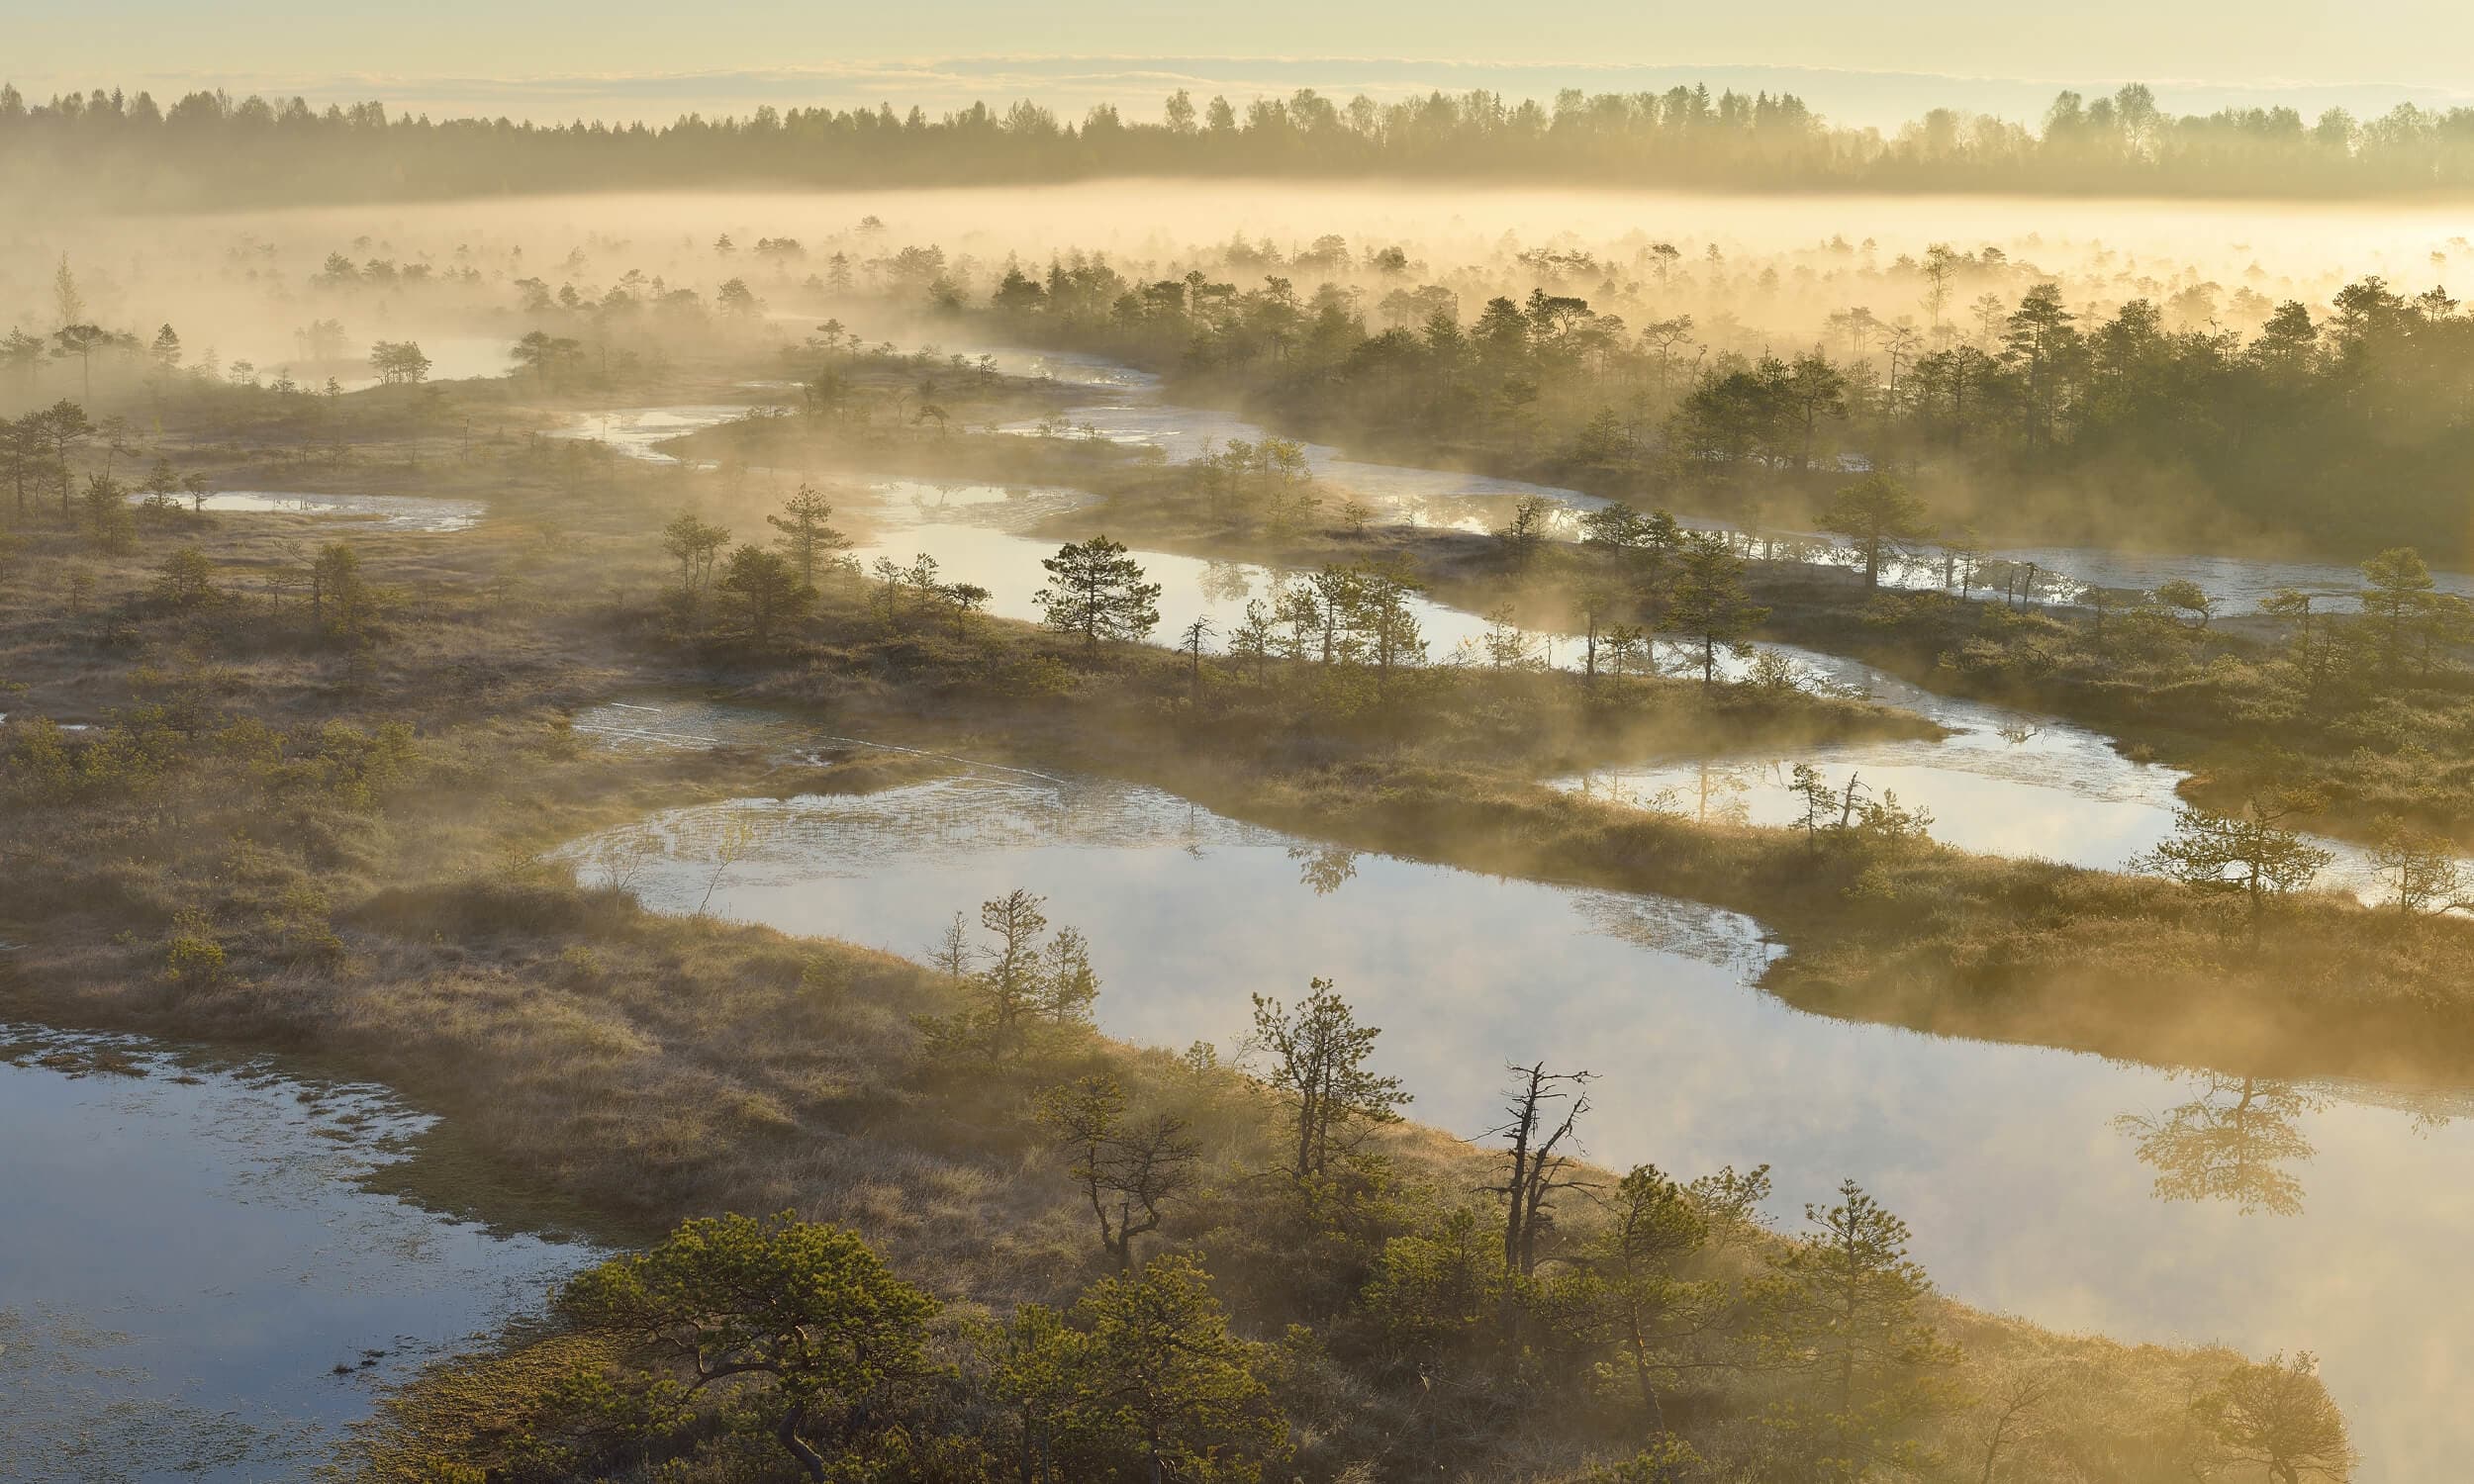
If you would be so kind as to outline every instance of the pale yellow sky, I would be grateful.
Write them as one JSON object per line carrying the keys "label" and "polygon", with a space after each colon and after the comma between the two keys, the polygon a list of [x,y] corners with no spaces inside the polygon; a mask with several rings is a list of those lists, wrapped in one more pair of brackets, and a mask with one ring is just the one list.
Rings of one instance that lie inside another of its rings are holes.
{"label": "pale yellow sky", "polygon": [[[1095,0],[1055,8],[972,0],[893,6],[809,0],[424,0],[418,7],[353,0],[0,0],[0,25],[12,39],[0,69],[29,92],[117,83],[164,92],[198,84],[449,100],[448,80],[654,76],[823,68],[819,92],[939,103],[956,94],[1153,92],[1150,77],[1079,83],[1034,66],[1024,86],[1006,57],[1185,58],[1083,69],[1275,89],[1304,81],[1349,86],[1349,64],[1204,63],[1191,58],[1415,58],[1512,68],[1522,83],[1554,62],[1669,69],[1709,64],[1828,68],[2093,86],[2133,78],[2249,88],[2268,83],[2383,84],[2423,90],[2423,99],[2474,88],[2474,5],[2464,0],[2373,0],[2348,6],[2293,0],[2091,0],[2028,7],[1976,0],[1770,0],[1761,6],[1644,4],[1639,0],[1576,0],[1543,11],[1452,0],[1344,5],[1274,0],[1224,8]],[[694,90],[635,82],[564,92],[604,113],[632,87],[681,98]],[[562,91],[548,88],[513,112],[558,114]],[[960,57],[921,76],[880,62]],[[1360,82],[1421,82],[1368,62]],[[736,76],[706,89],[713,100],[741,96]],[[1836,112],[1878,114],[1869,102]],[[1921,101],[1931,83],[1909,81]]]}

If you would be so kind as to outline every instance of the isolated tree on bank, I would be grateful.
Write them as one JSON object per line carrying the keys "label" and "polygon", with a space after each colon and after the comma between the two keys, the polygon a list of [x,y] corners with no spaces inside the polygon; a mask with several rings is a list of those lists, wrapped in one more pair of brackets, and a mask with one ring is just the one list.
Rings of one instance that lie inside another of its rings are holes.
{"label": "isolated tree on bank", "polygon": [[2291,823],[2322,808],[2322,799],[2306,789],[2279,788],[2252,795],[2238,814],[2221,814],[2189,801],[2176,806],[2173,833],[2151,850],[2130,861],[2131,870],[2161,876],[2206,892],[2243,895],[2254,920],[2271,900],[2308,886],[2334,859],[2332,851],[2311,844]]}
{"label": "isolated tree on bank", "polygon": [[1820,511],[1821,529],[1848,537],[1864,558],[1866,587],[1877,588],[1884,555],[1903,551],[1909,543],[1930,539],[1934,529],[1922,503],[1896,481],[1876,472],[1839,490]]}
{"label": "isolated tree on bank", "polygon": [[1716,650],[1722,645],[1734,646],[1734,641],[1767,617],[1768,610],[1748,601],[1743,584],[1745,565],[1718,536],[1703,532],[1691,535],[1684,543],[1682,564],[1659,622],[1660,629],[1697,639],[1703,651],[1703,678],[1706,685],[1714,680]]}
{"label": "isolated tree on bank", "polygon": [[1670,1350],[1713,1323],[1723,1299],[1717,1283],[1686,1281],[1678,1275],[1683,1264],[1710,1243],[1710,1222],[1682,1187],[1651,1164],[1631,1168],[1603,1201],[1608,1219],[1591,1244],[1586,1260],[1604,1287],[1607,1315],[1632,1374],[1646,1423],[1653,1434],[1666,1431],[1658,1382],[1671,1369]]}
{"label": "isolated tree on bank", "polygon": [[831,1456],[885,1425],[882,1406],[898,1388],[929,1371],[924,1345],[939,1303],[894,1276],[857,1236],[832,1226],[804,1222],[787,1212],[763,1222],[737,1214],[687,1222],[650,1251],[611,1259],[573,1279],[560,1294],[560,1308],[581,1323],[631,1345],[638,1375],[648,1384],[682,1377],[686,1396],[722,1382],[811,1480],[825,1481]]}
{"label": "isolated tree on bank", "polygon": [[374,344],[369,356],[370,363],[382,384],[389,386],[418,385],[425,380],[432,363],[415,341],[390,342],[381,340]]}
{"label": "isolated tree on bank", "polygon": [[2401,669],[2409,646],[2426,631],[2433,608],[2435,585],[2423,558],[2413,547],[2385,550],[2360,564],[2367,583],[2358,593],[2365,625],[2373,631],[2384,674],[2394,678]]}
{"label": "isolated tree on bank", "polygon": [[1189,1135],[1185,1121],[1165,1112],[1140,1121],[1128,1115],[1124,1090],[1112,1077],[1092,1074],[1047,1091],[1037,1101],[1038,1118],[1075,1161],[1069,1172],[1095,1214],[1104,1251],[1122,1273],[1133,1270],[1133,1242],[1161,1226],[1165,1207],[1188,1196],[1199,1181],[1200,1145]]}
{"label": "isolated tree on bank", "polygon": [[729,543],[730,533],[726,527],[704,521],[691,510],[683,510],[661,529],[663,549],[680,567],[680,592],[692,598],[709,584],[714,566],[719,554]]}
{"label": "isolated tree on bank", "polygon": [[1361,658],[1375,667],[1380,684],[1387,684],[1394,669],[1423,663],[1428,648],[1412,603],[1423,586],[1401,559],[1361,562],[1349,569],[1342,611]]}
{"label": "isolated tree on bank", "polygon": [[1611,502],[1604,506],[1584,512],[1578,517],[1582,546],[1622,553],[1638,561],[1658,562],[1680,548],[1685,536],[1673,515],[1664,510],[1643,511],[1623,502]]}
{"label": "isolated tree on bank", "polygon": [[818,565],[852,544],[847,536],[829,523],[833,510],[822,494],[803,482],[779,513],[766,515],[767,523],[783,533],[774,542],[797,567],[803,584],[814,588]]}
{"label": "isolated tree on bank", "polygon": [[2215,600],[2196,583],[2185,579],[2170,579],[2157,585],[2150,596],[2158,605],[2179,613],[2192,615],[2192,627],[2205,629],[2214,613]]}
{"label": "isolated tree on bank", "polygon": [[804,610],[814,594],[791,562],[778,552],[752,545],[740,545],[731,551],[717,585],[722,595],[729,600],[749,637],[759,644],[768,643]]}
{"label": "isolated tree on bank", "polygon": [[1554,502],[1543,497],[1531,496],[1518,500],[1506,524],[1494,534],[1510,564],[1517,569],[1525,569],[1542,547],[1549,534],[1556,506]]}
{"label": "isolated tree on bank", "polygon": [[1037,596],[1049,626],[1062,633],[1080,633],[1090,647],[1106,640],[1139,640],[1147,636],[1160,620],[1156,604],[1162,586],[1144,581],[1144,569],[1127,554],[1126,548],[1102,535],[1061,547],[1055,557],[1042,559],[1050,580]]}
{"label": "isolated tree on bank", "polygon": [[1570,1169],[1577,1149],[1576,1122],[1589,1108],[1585,1087],[1591,1072],[1546,1073],[1540,1062],[1527,1067],[1506,1064],[1513,1080],[1507,1092],[1507,1122],[1489,1131],[1488,1137],[1506,1140],[1504,1184],[1486,1187],[1506,1199],[1502,1238],[1506,1269],[1527,1276],[1536,1270],[1540,1235],[1552,1225],[1552,1199],[1556,1191],[1572,1186]]}
{"label": "isolated tree on bank", "polygon": [[2408,915],[2474,908],[2474,883],[2470,883],[2453,842],[2443,835],[2421,830],[2391,815],[2375,820],[2369,858],[2378,874],[2392,884],[2396,906]]}
{"label": "isolated tree on bank", "polygon": [[1043,897],[1020,888],[981,903],[980,926],[995,939],[988,949],[972,948],[959,915],[936,949],[936,962],[960,978],[969,1000],[963,1012],[946,1019],[924,1018],[918,1022],[937,1046],[994,1064],[1020,1058],[1042,1022],[1060,1026],[1087,1025],[1101,984],[1091,965],[1087,943],[1079,930],[1064,928],[1042,946],[1048,926]]}
{"label": "isolated tree on bank", "polygon": [[1811,1377],[1818,1394],[1786,1407],[1777,1421],[1802,1443],[1819,1476],[1864,1478],[1875,1466],[1913,1464],[1919,1453],[1897,1435],[1943,1402],[1939,1373],[1956,1361],[1955,1349],[1940,1341],[1926,1309],[1931,1281],[1907,1253],[1908,1227],[1849,1179],[1834,1206],[1806,1205],[1807,1235],[1778,1252],[1751,1295],[1761,1351],[1773,1367]]}
{"label": "isolated tree on bank", "polygon": [[2304,1480],[2348,1481],[2358,1459],[2350,1445],[2342,1413],[2318,1377],[2316,1357],[2305,1350],[2288,1359],[2280,1352],[2263,1362],[2242,1362],[2191,1404],[2194,1417],[2213,1434],[2228,1463],[2263,1468],[2276,1484],[2303,1484]]}
{"label": "isolated tree on bank", "polygon": [[1254,1045],[1269,1059],[1262,1079],[1290,1105],[1293,1149],[1289,1174],[1300,1181],[1329,1175],[1336,1156],[1345,1158],[1363,1142],[1370,1126],[1400,1121],[1399,1109],[1411,1101],[1398,1078],[1373,1072],[1367,1066],[1380,1029],[1360,1024],[1328,979],[1313,978],[1307,999],[1292,1007],[1263,995],[1254,995]]}

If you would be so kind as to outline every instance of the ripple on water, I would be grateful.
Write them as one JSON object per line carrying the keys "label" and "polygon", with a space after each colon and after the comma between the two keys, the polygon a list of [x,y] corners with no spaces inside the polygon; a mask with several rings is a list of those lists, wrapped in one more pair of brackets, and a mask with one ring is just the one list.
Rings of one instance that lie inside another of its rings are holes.
{"label": "ripple on water", "polygon": [[365,1188],[363,1178],[406,1156],[406,1143],[430,1123],[373,1084],[302,1081],[263,1062],[213,1061],[134,1038],[69,1035],[24,1025],[0,1025],[0,1477],[41,1481],[289,1480],[310,1476],[384,1386],[407,1379],[421,1363],[484,1338],[510,1317],[538,1307],[549,1287],[595,1255],[579,1243],[495,1233]]}

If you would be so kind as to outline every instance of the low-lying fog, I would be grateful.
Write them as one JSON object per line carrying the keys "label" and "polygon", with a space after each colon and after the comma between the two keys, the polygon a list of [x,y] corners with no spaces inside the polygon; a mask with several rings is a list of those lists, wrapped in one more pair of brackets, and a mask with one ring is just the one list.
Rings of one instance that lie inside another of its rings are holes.
{"label": "low-lying fog", "polygon": [[[2182,317],[2248,323],[2250,300],[2323,302],[2341,283],[2379,273],[2410,292],[2465,279],[2467,217],[2430,206],[2339,208],[1965,197],[1740,196],[1250,182],[1113,181],[1034,188],[538,198],[70,221],[20,220],[0,233],[0,321],[47,331],[57,321],[52,278],[64,256],[73,265],[89,317],[105,325],[176,324],[186,343],[269,363],[295,354],[295,333],[332,315],[357,344],[389,335],[443,335],[514,315],[521,279],[597,296],[631,273],[706,293],[736,276],[760,293],[794,289],[842,253],[854,275],[909,246],[940,245],[959,281],[984,295],[1010,254],[1040,264],[1053,254],[1101,251],[1130,276],[1172,276],[1195,265],[1244,285],[1266,273],[1375,284],[1367,254],[1397,246],[1407,259],[1392,282],[1452,286],[1472,314],[1471,294],[1544,286],[1630,313],[1727,317],[1792,346],[1823,338],[1827,317],[1860,304],[1884,320],[1927,317],[1910,260],[1941,243],[1983,264],[1968,271],[1988,281],[2058,279],[2071,302],[2179,301]],[[395,269],[347,284],[315,283],[329,253]],[[1960,319],[1977,288],[1963,281],[1947,314]],[[1315,251],[1325,236],[1342,244],[1327,260]],[[397,276],[422,265],[426,282]]]}

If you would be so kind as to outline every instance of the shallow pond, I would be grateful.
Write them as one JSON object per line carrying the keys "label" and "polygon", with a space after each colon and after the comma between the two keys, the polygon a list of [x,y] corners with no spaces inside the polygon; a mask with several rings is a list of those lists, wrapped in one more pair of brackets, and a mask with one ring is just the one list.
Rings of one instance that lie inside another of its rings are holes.
{"label": "shallow pond", "polygon": [[[1766,645],[1804,687],[1864,695],[1949,728],[1948,740],[1864,742],[1810,748],[1791,756],[1730,758],[1714,764],[1662,763],[1602,769],[1555,782],[1560,786],[1637,804],[1784,824],[1799,807],[1786,786],[1794,763],[1813,763],[1837,788],[1856,776],[1866,790],[1894,790],[1902,803],[1931,810],[1934,838],[1971,850],[2115,870],[2170,833],[2183,770],[2130,761],[2102,733],[2030,712],[1930,692],[1851,659],[1780,645]],[[1076,503],[1073,492],[883,479],[870,486],[879,535],[852,554],[867,563],[882,557],[905,566],[921,552],[935,557],[942,581],[973,583],[991,592],[990,612],[1037,622],[1051,540],[1020,534],[1021,527]],[[1196,616],[1209,620],[1222,645],[1252,600],[1267,600],[1281,574],[1253,565],[1145,551],[1140,557],[1149,580],[1162,585],[1160,636],[1172,637]],[[1433,660],[1480,664],[1488,624],[1465,610],[1419,600],[1412,604]],[[2321,840],[2337,858],[2319,883],[2376,900],[2384,892],[2364,852],[2340,842]],[[1570,635],[1531,634],[1535,657],[1570,668],[1580,663],[1580,645]],[[1669,672],[1697,673],[1698,656],[1688,645],[1661,643],[1657,655]],[[1747,670],[1740,657],[1722,656],[1720,674],[1734,679]]]}
{"label": "shallow pond", "polygon": [[[1972,850],[2113,870],[2168,834],[2183,770],[2130,761],[2102,733],[2045,715],[1932,692],[1848,657],[1764,643],[1805,687],[1869,696],[1933,720],[1953,733],[1948,741],[1844,744],[1785,757],[1734,757],[1721,765],[1614,767],[1556,782],[1617,799],[1701,812],[1715,806],[1767,825],[1791,818],[1787,779],[1794,762],[1813,763],[1838,788],[1853,778],[1933,812],[1935,838]],[[850,553],[865,566],[881,558],[906,566],[922,553],[935,558],[942,582],[974,584],[990,592],[988,610],[1001,617],[1040,621],[1041,559],[1053,553],[1054,539],[1028,535],[1027,528],[1090,498],[1077,491],[911,479],[878,479],[867,484],[875,535]],[[1147,551],[1139,553],[1148,580],[1161,585],[1159,642],[1170,642],[1193,618],[1208,620],[1218,649],[1254,600],[1269,602],[1283,574],[1256,564]],[[618,444],[631,456],[663,458],[653,443],[745,414],[744,406],[629,410],[581,417],[571,434],[598,438],[606,424],[642,439]],[[1411,603],[1433,663],[1482,664],[1490,625],[1477,614],[1420,599]],[[1155,379],[1093,357],[1053,357],[1020,350],[985,351],[1011,374],[1054,373],[1077,384],[1122,388],[1146,397]],[[2340,841],[2319,840],[2337,857],[2318,884],[2377,901],[2385,892],[2363,851]],[[1527,635],[1530,656],[1539,663],[1577,669],[1582,652],[1575,636],[1543,631]],[[1668,673],[1696,674],[1700,657],[1688,644],[1661,641],[1654,652]],[[1391,468],[1389,473],[1466,490],[1466,476]],[[1747,673],[1745,658],[1721,654],[1717,673],[1732,680]]]}
{"label": "shallow pond", "polygon": [[755,404],[696,404],[658,407],[631,407],[570,414],[568,425],[553,431],[550,436],[607,443],[619,456],[648,462],[675,463],[679,460],[659,449],[658,444],[749,415]]}
{"label": "shallow pond", "polygon": [[[486,512],[482,502],[414,496],[331,494],[284,492],[224,491],[205,495],[202,508],[210,511],[295,513],[348,518],[360,529],[434,532],[459,532],[475,526]],[[132,496],[132,505],[143,505],[150,497]],[[184,496],[177,503],[185,510],[192,503]]]}
{"label": "shallow pond", "polygon": [[0,1023],[0,1477],[30,1481],[290,1480],[311,1476],[383,1388],[541,1304],[548,1289],[594,1254],[580,1244],[498,1234],[366,1188],[362,1178],[396,1160],[428,1121],[373,1085],[301,1080],[266,1063],[206,1059],[131,1038],[76,1036]]}
{"label": "shallow pond", "polygon": [[[1102,979],[1101,1026],[1133,1041],[1180,1047],[1199,1036],[1232,1053],[1246,1030],[1251,991],[1292,997],[1325,974],[1383,1032],[1377,1063],[1406,1079],[1418,1118],[1472,1137],[1495,1121],[1495,1084],[1507,1057],[1595,1070],[1587,1152],[1605,1164],[1649,1160],[1684,1172],[1770,1162],[1781,1220],[1852,1175],[1916,1226],[1918,1254],[1956,1297],[2070,1330],[2318,1350],[2380,1478],[2429,1477],[2474,1445],[2474,1420],[2459,1405],[2474,1369],[2458,1339],[2474,1324],[2474,1294],[2446,1282],[2474,1212],[2474,1129],[2445,1121],[2454,1104],[2410,1095],[2221,1081],[2037,1048],[1963,1042],[1802,1015],[1752,986],[1773,950],[1754,921],[1691,903],[1539,884],[1326,847],[1239,824],[1157,789],[985,773],[867,796],[744,801],[664,813],[649,824],[654,859],[630,882],[654,906],[716,913],[922,956],[953,912],[1019,885],[1046,894],[1050,920],[1088,931]],[[782,719],[648,701],[580,722],[685,746],[731,732],[796,751],[803,728]],[[752,852],[724,863],[715,844],[736,820],[755,827]],[[570,848],[591,877],[595,841]]]}

